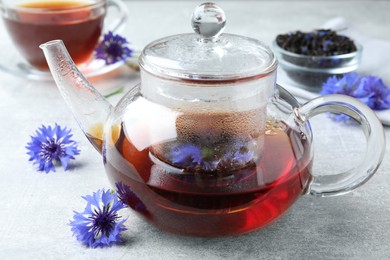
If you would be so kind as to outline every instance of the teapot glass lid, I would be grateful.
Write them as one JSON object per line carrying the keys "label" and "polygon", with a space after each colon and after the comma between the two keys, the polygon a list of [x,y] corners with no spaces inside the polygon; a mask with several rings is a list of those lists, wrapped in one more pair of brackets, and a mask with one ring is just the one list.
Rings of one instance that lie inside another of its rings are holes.
{"label": "teapot glass lid", "polygon": [[224,81],[253,79],[265,76],[276,69],[277,62],[272,50],[258,40],[242,36],[231,34],[223,34],[226,22],[226,18],[222,9],[213,3],[204,3],[197,7],[194,12],[192,18],[192,26],[195,33],[175,35],[160,39],[153,42],[146,46],[141,55],[139,62],[142,69],[152,74],[163,78],[202,81]]}

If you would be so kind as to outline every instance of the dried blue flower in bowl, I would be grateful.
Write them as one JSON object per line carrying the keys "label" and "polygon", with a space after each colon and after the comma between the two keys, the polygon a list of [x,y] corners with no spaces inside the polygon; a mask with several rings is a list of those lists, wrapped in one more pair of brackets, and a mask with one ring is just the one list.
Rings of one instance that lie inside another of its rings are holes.
{"label": "dried blue flower in bowl", "polygon": [[340,75],[354,71],[359,67],[362,51],[362,47],[351,39],[343,35],[339,35],[335,32],[330,30],[316,30],[316,31],[305,33],[299,31],[292,33],[278,35],[273,43],[273,48],[278,58],[279,63],[293,81],[297,83],[303,88],[313,91],[319,91],[321,87],[322,82],[332,75]]}
{"label": "dried blue flower in bowl", "polygon": [[38,171],[44,171],[47,173],[51,171],[56,172],[53,162],[60,162],[62,165],[64,170],[67,170],[68,164],[70,160],[75,159],[74,156],[79,154],[80,152],[77,147],[77,143],[71,139],[72,136],[71,131],[66,128],[62,128],[56,123],[54,127],[42,125],[42,127],[37,130],[35,136],[31,136],[31,142],[28,143],[26,147],[28,150],[27,154],[30,156],[29,161],[34,161],[33,165],[34,164],[38,164]]}

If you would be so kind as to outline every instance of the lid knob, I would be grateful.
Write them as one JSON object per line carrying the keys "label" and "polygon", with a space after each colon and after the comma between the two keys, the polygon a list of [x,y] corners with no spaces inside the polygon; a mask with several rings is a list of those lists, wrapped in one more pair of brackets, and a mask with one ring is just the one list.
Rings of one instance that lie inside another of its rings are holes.
{"label": "lid knob", "polygon": [[192,26],[195,32],[201,36],[201,39],[214,39],[220,34],[221,34],[225,27],[226,21],[225,13],[219,6],[214,3],[204,3],[195,8],[193,13],[192,20]]}

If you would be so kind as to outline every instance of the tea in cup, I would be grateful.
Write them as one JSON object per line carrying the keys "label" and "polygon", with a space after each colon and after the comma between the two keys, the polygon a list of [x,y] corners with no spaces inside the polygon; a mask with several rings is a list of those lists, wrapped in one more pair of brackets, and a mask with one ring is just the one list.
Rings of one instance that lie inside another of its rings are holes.
{"label": "tea in cup", "polygon": [[98,42],[103,29],[108,6],[115,6],[118,10],[120,14],[110,27],[114,31],[121,27],[127,19],[127,13],[126,8],[120,0],[62,0],[58,1],[52,0],[27,0],[21,1],[7,0],[1,2],[2,15],[4,23],[16,47],[24,58],[34,67],[40,69],[47,70],[48,68],[45,58],[39,48],[40,44],[50,40],[61,39],[68,45],[70,55],[77,65],[88,63],[93,55],[94,49]]}

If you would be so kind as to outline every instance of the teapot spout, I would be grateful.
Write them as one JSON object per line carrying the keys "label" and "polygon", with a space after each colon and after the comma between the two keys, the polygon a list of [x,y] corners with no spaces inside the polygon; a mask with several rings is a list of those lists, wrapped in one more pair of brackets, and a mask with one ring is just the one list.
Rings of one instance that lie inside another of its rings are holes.
{"label": "teapot spout", "polygon": [[96,149],[101,153],[102,149],[103,127],[108,117],[113,109],[112,105],[90,84],[78,69],[69,54],[62,41],[60,40],[54,40],[40,45],[40,47],[43,51],[53,77],[64,99],[69,107],[82,130],[88,139]]}

